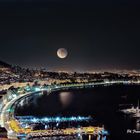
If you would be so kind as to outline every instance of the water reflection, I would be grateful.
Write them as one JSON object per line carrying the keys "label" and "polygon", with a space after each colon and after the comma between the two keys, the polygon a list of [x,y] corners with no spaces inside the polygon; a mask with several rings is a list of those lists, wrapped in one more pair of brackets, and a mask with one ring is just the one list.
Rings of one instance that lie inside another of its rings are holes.
{"label": "water reflection", "polygon": [[78,136],[75,135],[74,137],[74,135],[70,136],[59,136],[55,137],[57,136],[51,137],[39,137],[41,138],[37,137],[36,138],[34,137],[27,137],[27,140],[43,140],[41,139],[46,140],[107,140],[106,137],[97,136],[99,137],[97,137],[93,135],[81,136],[76,135]]}
{"label": "water reflection", "polygon": [[67,107],[72,103],[73,99],[73,94],[70,92],[62,92],[59,94],[60,100],[60,101],[62,104],[63,108],[66,108]]}
{"label": "water reflection", "polygon": [[140,119],[137,119],[136,122],[136,130],[139,131],[140,131]]}

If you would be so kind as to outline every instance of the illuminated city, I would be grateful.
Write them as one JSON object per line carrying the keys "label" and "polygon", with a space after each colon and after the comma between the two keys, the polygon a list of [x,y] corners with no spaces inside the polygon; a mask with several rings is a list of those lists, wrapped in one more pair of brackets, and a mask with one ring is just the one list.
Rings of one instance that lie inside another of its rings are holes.
{"label": "illuminated city", "polygon": [[[39,118],[32,116],[17,116],[15,111],[18,106],[22,106],[28,102],[28,97],[29,99],[33,96],[42,96],[45,94],[49,97],[53,92],[60,91],[67,91],[65,92],[61,92],[60,96],[61,101],[64,105],[68,105],[71,98],[70,94],[67,90],[81,89],[103,87],[117,86],[122,85],[126,86],[131,85],[135,85],[140,86],[140,76],[139,72],[135,71],[121,72],[113,73],[109,72],[97,73],[80,73],[52,72],[48,72],[44,70],[25,71],[27,70],[22,68],[18,67],[18,72],[16,72],[17,67],[7,68],[1,67],[1,74],[3,78],[1,80],[1,85],[3,85],[1,88],[1,104],[0,108],[1,116],[0,123],[1,127],[7,129],[7,135],[9,139],[19,139],[23,138],[26,139],[42,137],[47,137],[54,136],[54,140],[58,135],[63,136],[70,136],[70,139],[79,139],[83,135],[88,135],[89,140],[93,136],[99,139],[103,139],[103,137],[109,136],[109,132],[103,127],[96,124],[90,123],[86,126],[85,123],[95,118],[93,117],[76,116],[66,117],[57,116],[55,117],[47,117]],[[24,71],[25,80],[24,78],[19,79],[23,74]],[[8,80],[11,83],[3,83]],[[29,72],[31,76],[27,76]],[[81,126],[83,122],[84,126]],[[13,76],[9,78],[12,74]]]}

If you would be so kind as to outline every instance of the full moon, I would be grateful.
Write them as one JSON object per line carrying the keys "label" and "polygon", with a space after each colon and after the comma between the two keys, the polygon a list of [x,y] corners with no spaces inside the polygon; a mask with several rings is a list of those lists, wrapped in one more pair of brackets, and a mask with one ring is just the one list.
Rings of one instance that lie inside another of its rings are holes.
{"label": "full moon", "polygon": [[66,49],[64,48],[59,48],[57,51],[57,56],[62,59],[67,57],[68,53]]}

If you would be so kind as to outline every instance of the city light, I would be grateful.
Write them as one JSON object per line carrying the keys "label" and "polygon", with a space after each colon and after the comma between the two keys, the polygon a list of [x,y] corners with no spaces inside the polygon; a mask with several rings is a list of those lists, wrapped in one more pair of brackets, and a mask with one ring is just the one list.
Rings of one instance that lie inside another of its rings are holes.
{"label": "city light", "polygon": [[[26,96],[30,97],[30,95],[37,95],[43,96],[45,92],[47,95],[51,94],[55,91],[58,91],[68,89],[75,89],[90,88],[90,87],[94,88],[97,86],[101,86],[122,85],[138,85],[140,84],[139,80],[137,80],[133,78],[128,80],[120,79],[115,79],[107,78],[103,75],[101,73],[102,80],[98,81],[97,79],[94,79],[94,81],[91,81],[87,78],[86,82],[82,82],[77,79],[78,82],[74,82],[73,84],[72,82],[64,83],[68,80],[64,80],[64,82],[63,83],[59,82],[59,77],[55,82],[55,84],[49,84],[46,86],[43,82],[43,85],[39,84],[30,86],[25,85],[21,88],[15,88],[12,90],[8,90],[7,94],[3,96],[3,98],[1,106],[1,125],[4,127],[9,128],[13,131],[12,136],[16,136],[17,132],[24,132],[28,133],[32,131],[31,128],[30,123],[34,124],[35,125],[39,125],[44,123],[45,127],[44,125],[45,130],[49,129],[49,123],[55,123],[55,127],[58,128],[62,125],[61,124],[63,121],[64,123],[69,122],[77,123],[82,122],[89,122],[89,121],[94,118],[82,116],[76,116],[64,117],[60,116],[52,117],[47,117],[39,118],[32,116],[16,116],[14,115],[15,103],[19,101],[19,105],[23,106],[24,104],[23,100],[20,100]],[[63,133],[68,133],[68,134],[72,132],[75,133],[80,136],[82,132],[86,132],[90,134],[90,132],[96,133],[95,132],[95,128],[82,128],[84,129],[78,128],[81,126],[77,127],[77,130],[73,129],[72,130],[68,129],[65,129],[68,131],[63,130]],[[68,94],[71,95],[70,92],[62,92],[61,103],[67,103],[64,105],[67,105],[72,98],[72,96],[67,96]],[[98,133],[96,134],[104,135],[108,135],[108,133],[104,128],[100,129],[99,128],[101,127],[98,127]],[[49,134],[46,135],[50,135],[56,133],[58,132],[53,132]],[[110,78],[113,75],[109,75]],[[13,121],[13,117],[14,119],[16,121]],[[106,137],[103,138],[106,139]],[[8,122],[10,123],[5,123]],[[43,133],[45,132],[40,132]]]}
{"label": "city light", "polygon": [[32,122],[36,123],[39,122],[69,122],[76,121],[74,122],[79,121],[89,121],[93,118],[89,117],[85,117],[81,116],[75,117],[74,116],[70,117],[52,117],[38,118],[31,116],[26,116],[24,117],[20,116],[16,116],[17,119],[21,122]]}

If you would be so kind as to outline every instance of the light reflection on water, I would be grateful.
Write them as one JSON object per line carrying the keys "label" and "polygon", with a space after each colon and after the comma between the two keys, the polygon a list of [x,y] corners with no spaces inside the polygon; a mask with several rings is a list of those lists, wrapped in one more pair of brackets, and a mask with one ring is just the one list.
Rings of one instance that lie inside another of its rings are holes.
{"label": "light reflection on water", "polygon": [[46,137],[28,137],[25,139],[29,140],[33,140],[31,139],[36,140],[107,140],[107,137],[106,136],[102,136],[98,135],[100,136],[88,135],[82,135],[84,136],[80,135],[72,135],[70,136],[60,136]]}
{"label": "light reflection on water", "polygon": [[136,122],[136,130],[139,131],[140,131],[140,122]]}
{"label": "light reflection on water", "polygon": [[73,99],[73,94],[70,92],[60,92],[60,95],[59,93],[60,100],[62,104],[63,108],[65,108],[70,105]]}

